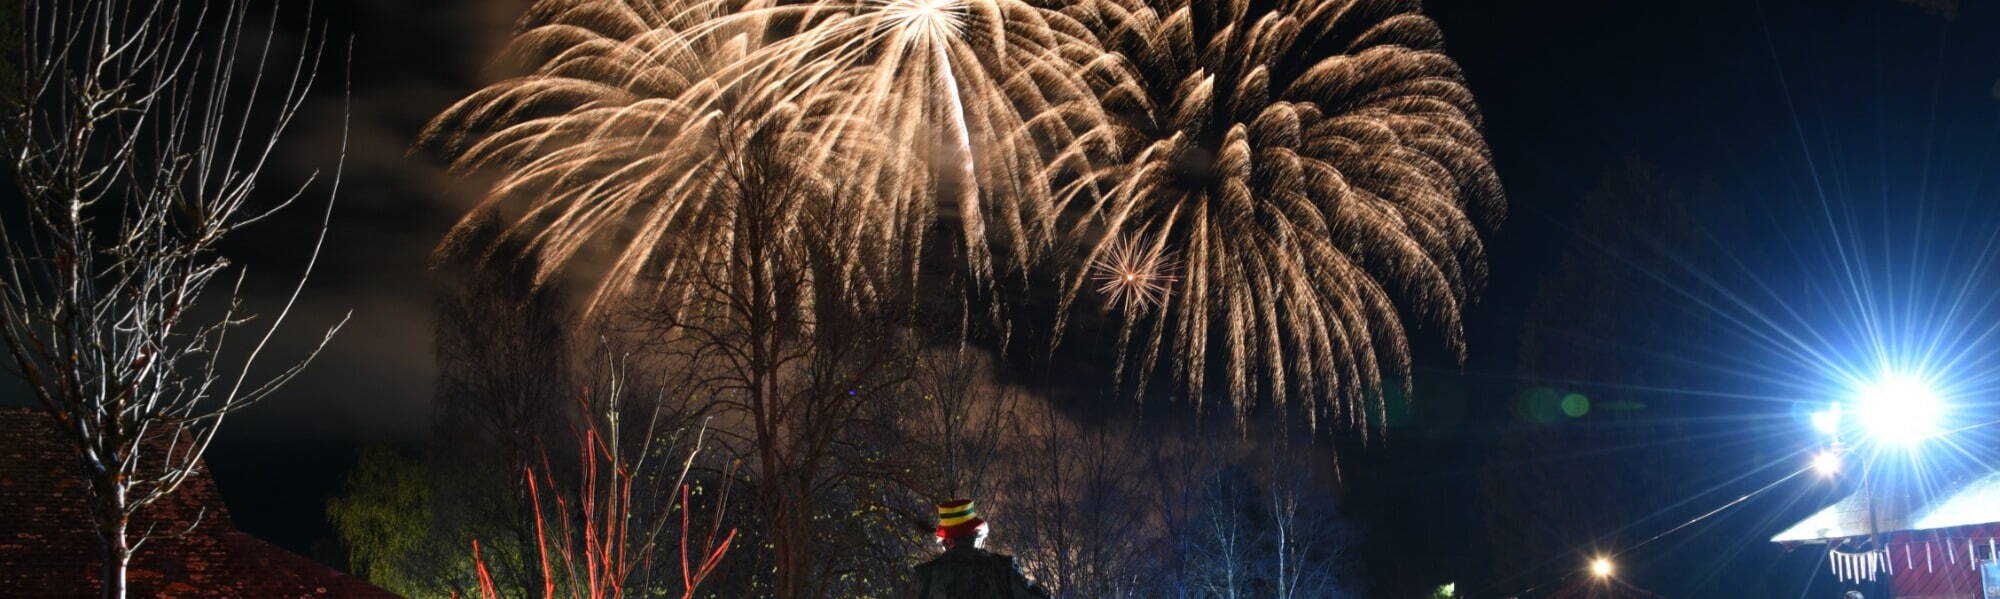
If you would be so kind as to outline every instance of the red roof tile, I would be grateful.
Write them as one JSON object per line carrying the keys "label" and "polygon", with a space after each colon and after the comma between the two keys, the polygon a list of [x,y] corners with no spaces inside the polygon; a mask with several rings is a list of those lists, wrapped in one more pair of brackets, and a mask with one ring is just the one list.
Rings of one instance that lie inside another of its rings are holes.
{"label": "red roof tile", "polygon": [[[212,479],[203,471],[189,478],[178,492],[141,512],[132,525],[135,536],[151,527],[157,536],[186,530],[186,535],[153,537],[138,548],[128,575],[128,596],[189,598],[396,597],[389,592],[236,530]],[[30,597],[97,597],[100,557],[94,529],[87,514],[85,488],[75,469],[75,454],[44,414],[33,409],[0,408],[0,590],[1,595]]]}

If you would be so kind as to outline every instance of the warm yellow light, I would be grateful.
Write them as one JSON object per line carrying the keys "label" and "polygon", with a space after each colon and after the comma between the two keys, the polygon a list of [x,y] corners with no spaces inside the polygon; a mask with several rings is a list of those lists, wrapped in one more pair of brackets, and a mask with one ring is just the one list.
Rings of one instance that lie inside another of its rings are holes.
{"label": "warm yellow light", "polygon": [[1598,558],[1592,562],[1590,567],[1593,574],[1600,578],[1605,578],[1610,576],[1613,572],[1613,565],[1607,558]]}

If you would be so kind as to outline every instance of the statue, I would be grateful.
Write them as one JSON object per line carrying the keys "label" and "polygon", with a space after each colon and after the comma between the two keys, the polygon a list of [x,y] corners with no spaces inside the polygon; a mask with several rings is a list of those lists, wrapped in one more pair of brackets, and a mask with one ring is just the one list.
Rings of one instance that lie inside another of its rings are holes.
{"label": "statue", "polygon": [[989,552],[983,549],[987,528],[986,522],[978,517],[972,500],[961,499],[938,504],[939,522],[937,534],[946,550],[943,554],[917,567],[918,599],[1044,599],[1049,596],[1021,573],[1011,556]]}

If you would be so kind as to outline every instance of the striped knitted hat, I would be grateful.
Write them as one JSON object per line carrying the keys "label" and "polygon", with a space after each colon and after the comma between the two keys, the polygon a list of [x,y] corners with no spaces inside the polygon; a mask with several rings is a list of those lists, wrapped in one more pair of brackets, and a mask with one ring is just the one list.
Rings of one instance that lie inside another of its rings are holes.
{"label": "striped knitted hat", "polygon": [[959,499],[938,504],[939,522],[937,534],[940,538],[959,539],[983,534],[986,528],[986,522],[978,517],[973,500]]}

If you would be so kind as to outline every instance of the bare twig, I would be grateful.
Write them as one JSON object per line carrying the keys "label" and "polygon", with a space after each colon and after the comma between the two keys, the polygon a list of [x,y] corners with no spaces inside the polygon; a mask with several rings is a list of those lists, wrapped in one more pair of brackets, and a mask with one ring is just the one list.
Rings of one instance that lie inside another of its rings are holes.
{"label": "bare twig", "polygon": [[266,378],[253,379],[251,369],[294,309],[324,245],[346,155],[345,135],[312,253],[279,312],[239,359],[224,346],[231,332],[251,322],[241,307],[242,270],[226,289],[210,285],[236,267],[220,254],[222,240],[299,200],[312,186],[311,178],[268,207],[255,202],[271,156],[315,84],[323,37],[299,53],[275,99],[263,97],[276,22],[256,50],[244,47],[248,3],[234,0],[211,15],[207,4],[188,6],[169,0],[29,0],[25,5],[19,101],[5,114],[4,135],[24,209],[0,218],[0,330],[14,368],[75,448],[104,550],[104,595],[123,597],[125,566],[146,535],[131,543],[127,528],[137,511],[173,493],[194,473],[225,417],[269,396],[317,356],[340,325],[335,323],[306,355]]}

